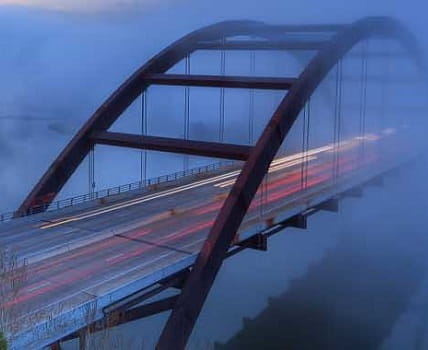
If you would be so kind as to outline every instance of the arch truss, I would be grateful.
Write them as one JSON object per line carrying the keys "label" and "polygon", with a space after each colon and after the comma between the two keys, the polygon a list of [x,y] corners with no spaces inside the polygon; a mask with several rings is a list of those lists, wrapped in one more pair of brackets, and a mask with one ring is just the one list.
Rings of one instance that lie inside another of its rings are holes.
{"label": "arch truss", "polygon": [[[111,95],[83,126],[49,168],[19,208],[18,215],[24,215],[39,206],[51,202],[95,145],[100,144],[246,161],[218,215],[182,289],[180,296],[174,300],[171,313],[157,345],[158,349],[184,349],[212,285],[244,217],[276,154],[309,98],[331,69],[358,43],[373,37],[391,38],[399,41],[414,58],[419,67],[424,70],[423,56],[414,38],[404,26],[395,20],[383,17],[363,19],[349,25],[271,25],[250,21],[231,21],[215,24],[198,30],[180,39],[151,59],[139,69]],[[110,132],[109,128],[121,115],[150,85],[202,86],[206,87],[287,90],[286,94],[254,145],[241,145],[173,138],[135,135]],[[299,76],[283,78],[249,77],[245,76],[211,75],[167,74],[168,70],[194,52],[201,50],[281,50],[314,51],[315,55]],[[278,39],[285,33],[330,33],[319,37],[324,39],[307,39],[303,35],[294,40]],[[257,39],[235,40],[238,35]]]}

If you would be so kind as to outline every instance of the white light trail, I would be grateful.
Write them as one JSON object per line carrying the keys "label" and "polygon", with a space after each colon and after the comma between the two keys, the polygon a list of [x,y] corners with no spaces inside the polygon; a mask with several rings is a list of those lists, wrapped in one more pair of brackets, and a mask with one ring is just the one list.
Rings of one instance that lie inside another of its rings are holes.
{"label": "white light trail", "polygon": [[[210,184],[214,184],[222,180],[222,184],[228,184],[220,187],[225,187],[231,184],[236,180],[235,178],[242,170],[237,170],[224,174],[207,179],[195,182],[171,189],[159,192],[142,197],[111,205],[107,207],[97,209],[74,216],[64,218],[47,223],[40,226],[41,229],[46,229],[73,222],[112,212],[146,202],[176,194]],[[271,171],[277,171],[300,163],[307,160],[309,156],[311,161],[314,156],[323,152],[331,152],[335,150],[333,143],[325,146],[287,156],[274,160],[271,164]],[[341,150],[354,146],[360,142],[357,138],[355,138],[348,141],[341,142],[338,149]],[[296,163],[289,164],[294,161]]]}

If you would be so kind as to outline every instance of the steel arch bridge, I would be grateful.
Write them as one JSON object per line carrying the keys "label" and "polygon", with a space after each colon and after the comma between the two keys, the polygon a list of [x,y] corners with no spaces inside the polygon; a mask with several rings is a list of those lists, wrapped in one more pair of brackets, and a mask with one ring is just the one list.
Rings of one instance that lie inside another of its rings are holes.
{"label": "steel arch bridge", "polygon": [[[328,75],[355,46],[370,39],[384,39],[397,41],[411,58],[424,77],[426,72],[424,56],[414,36],[398,21],[385,17],[370,17],[345,25],[318,24],[298,25],[269,25],[261,22],[247,21],[227,21],[208,26],[190,33],[165,49],[142,66],[114,92],[88,120],[56,159],[20,206],[15,216],[24,216],[30,213],[42,212],[48,207],[92,149],[98,144],[244,161],[244,165],[219,211],[206,239],[191,270],[187,269],[178,298],[169,299],[158,308],[162,311],[173,309],[157,344],[157,349],[184,349],[217,274],[225,258],[229,256],[238,230],[275,157],[313,94]],[[108,131],[134,101],[151,85],[157,85],[280,90],[287,91],[254,145],[248,145],[192,140],[187,137],[177,138],[128,134]],[[298,77],[268,77],[215,75],[169,74],[168,71],[180,62],[185,61],[198,50],[290,51],[308,51],[316,52]],[[291,225],[303,226],[306,213],[300,213],[284,223],[280,228]],[[255,235],[239,248],[264,245],[263,236]],[[334,209],[336,196],[311,209]],[[235,38],[248,37],[244,41]],[[298,35],[287,38],[290,33]],[[59,342],[51,346],[58,347]]]}

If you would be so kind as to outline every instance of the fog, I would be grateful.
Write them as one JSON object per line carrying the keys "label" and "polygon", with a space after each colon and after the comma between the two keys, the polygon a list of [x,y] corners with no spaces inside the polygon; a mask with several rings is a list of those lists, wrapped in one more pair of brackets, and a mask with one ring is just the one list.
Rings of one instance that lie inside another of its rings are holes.
{"label": "fog", "polygon": [[[303,0],[297,1],[267,0],[262,2],[253,0],[112,0],[96,1],[40,0],[28,1],[0,0],[0,212],[14,210],[77,130],[113,91],[143,63],[173,41],[195,29],[219,21],[234,19],[253,19],[275,24],[294,23],[348,23],[366,16],[392,16],[404,22],[418,38],[424,49],[428,46],[426,19],[428,4],[424,1],[375,1]],[[363,265],[355,267],[356,277],[367,293],[366,298],[379,300],[379,293],[386,292],[364,278],[364,270],[378,269],[378,276],[407,282],[408,275],[415,272],[411,290],[398,301],[404,305],[399,312],[389,315],[374,347],[365,348],[400,349],[423,349],[428,347],[425,313],[420,310],[428,298],[424,250],[428,245],[424,235],[428,224],[424,216],[428,209],[425,198],[428,193],[426,158],[421,158],[419,164],[388,180],[383,188],[370,188],[362,199],[345,201],[339,214],[322,214],[312,217],[308,231],[292,230],[273,239],[268,253],[246,252],[226,263],[210,296],[192,339],[193,347],[203,349],[215,342],[228,343],[243,326],[242,318],[255,318],[268,304],[269,297],[278,297],[283,294],[282,304],[293,303],[287,293],[295,281],[304,281],[311,266],[323,265],[324,259],[339,253],[345,266],[347,254],[355,258],[355,246],[365,251],[356,258]],[[96,169],[101,173],[108,173],[109,177],[97,175],[97,189],[138,181],[140,177],[139,152],[118,150],[108,151],[100,147],[96,160]],[[133,338],[136,333],[144,335],[143,343],[150,349],[165,316],[157,317],[120,328],[121,336],[135,349],[141,342],[140,337]],[[215,104],[201,93],[193,107],[192,133],[209,140],[216,126],[209,114],[195,113]],[[182,159],[176,156],[156,155],[148,165],[148,177],[182,170]],[[226,140],[243,141],[240,137],[241,97],[232,93],[228,97],[236,115],[228,120]],[[85,162],[61,194],[62,198],[87,192],[87,171]],[[112,129],[122,131],[139,128],[138,120],[131,120],[134,112],[139,108],[137,100]],[[165,91],[160,88],[151,92],[149,114],[161,111],[164,117],[174,115],[174,107],[152,102]],[[280,94],[273,97],[260,97],[267,118],[281,98]],[[323,288],[322,284],[309,283],[302,299],[308,302],[318,295],[312,288]],[[291,57],[289,69],[298,72],[309,57]],[[181,125],[171,116],[168,136],[182,136]],[[165,120],[154,120],[150,127],[153,134],[161,134]],[[353,319],[359,325],[369,318],[368,312]],[[396,275],[388,269],[391,261],[398,261]],[[192,166],[206,164],[207,160],[190,159]],[[122,160],[122,169],[117,169],[111,155]],[[331,269],[331,280],[341,280],[340,273]],[[291,349],[305,349],[295,338],[295,345],[289,344]],[[170,102],[180,99],[181,94],[170,93]],[[345,299],[344,307],[352,308],[353,299]],[[330,99],[327,91],[318,97],[322,101]],[[195,59],[195,70],[206,68]],[[396,64],[391,70],[398,73],[402,68]],[[235,56],[237,73],[241,57]],[[269,349],[283,348],[273,342]],[[411,92],[401,97],[411,101]],[[329,331],[334,335],[339,329],[332,327]],[[259,132],[264,124],[259,120]]]}
{"label": "fog", "polygon": [[[254,19],[273,23],[338,22],[347,23],[367,15],[388,15],[396,17],[406,23],[421,40],[425,40],[424,30],[423,1],[403,4],[397,1],[346,2],[346,7],[342,2],[323,1],[321,16],[319,1],[292,2],[274,1],[265,2],[262,11],[258,2],[248,1],[173,1],[96,2],[97,10],[86,12],[87,2],[74,2],[73,8],[67,8],[69,1],[36,1],[26,6],[18,2],[0,7],[0,41],[2,52],[0,59],[0,71],[2,78],[0,83],[1,99],[0,114],[1,146],[0,156],[3,161],[0,185],[4,194],[0,203],[0,211],[14,209],[73,134],[114,90],[138,67],[165,46],[190,31],[207,24],[229,19]],[[100,180],[100,188],[135,181],[137,177],[117,178],[116,183]],[[74,184],[65,190],[66,195],[82,194],[82,187],[76,189]],[[127,8],[119,9],[111,5],[123,4]],[[57,8],[64,3],[64,9]]]}

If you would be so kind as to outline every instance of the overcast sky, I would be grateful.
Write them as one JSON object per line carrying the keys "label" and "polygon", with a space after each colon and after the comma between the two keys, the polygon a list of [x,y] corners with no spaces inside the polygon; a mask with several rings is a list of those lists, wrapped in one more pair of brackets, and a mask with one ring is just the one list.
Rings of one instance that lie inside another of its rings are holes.
{"label": "overcast sky", "polygon": [[[192,30],[218,21],[232,19],[253,19],[274,23],[314,23],[319,22],[348,23],[367,15],[384,15],[397,17],[403,21],[426,43],[426,20],[427,6],[425,0],[362,0],[356,1],[334,0],[111,0],[0,0],[0,92],[1,96],[0,111],[1,116],[38,116],[59,119],[70,125],[51,125],[53,129],[66,133],[77,129],[119,84],[151,56],[173,41]],[[56,140],[54,134],[48,134],[50,143],[40,142],[45,138],[41,124],[30,124],[18,118],[0,123],[0,159],[2,166],[0,177],[0,190],[4,200],[0,200],[0,210],[14,208],[59,152],[66,140]],[[127,179],[118,179],[119,183],[132,182]],[[38,145],[36,157],[34,145]]]}
{"label": "overcast sky", "polygon": [[[345,15],[351,13],[358,14],[361,10],[367,13],[372,12],[376,12],[401,14],[412,13],[416,15],[422,10],[426,2],[422,0],[413,0],[409,1],[395,0],[367,0],[353,1],[323,0],[325,1],[313,0],[286,1],[282,0],[267,0],[263,1],[263,8],[260,8],[262,1],[240,0],[152,0],[0,0],[0,4],[12,5],[33,6],[54,9],[79,11],[86,10],[95,11],[116,10],[129,7],[137,8],[163,7],[166,3],[168,6],[173,5],[190,6],[193,8],[203,7],[208,8],[216,8],[221,11],[225,12],[236,13],[236,9],[241,13],[246,14],[250,13],[270,17],[275,14],[272,10],[276,9],[280,12],[276,14],[285,17],[289,15],[301,15],[303,12],[309,15],[314,14],[325,16],[331,14],[336,16],[339,14]],[[297,12],[287,13],[289,9],[297,10]]]}
{"label": "overcast sky", "polygon": [[167,0],[1,0],[0,4],[13,5],[32,6],[45,8],[58,10],[75,11],[91,11],[110,10],[135,5],[137,2],[145,6],[152,6],[162,1],[169,1]]}

